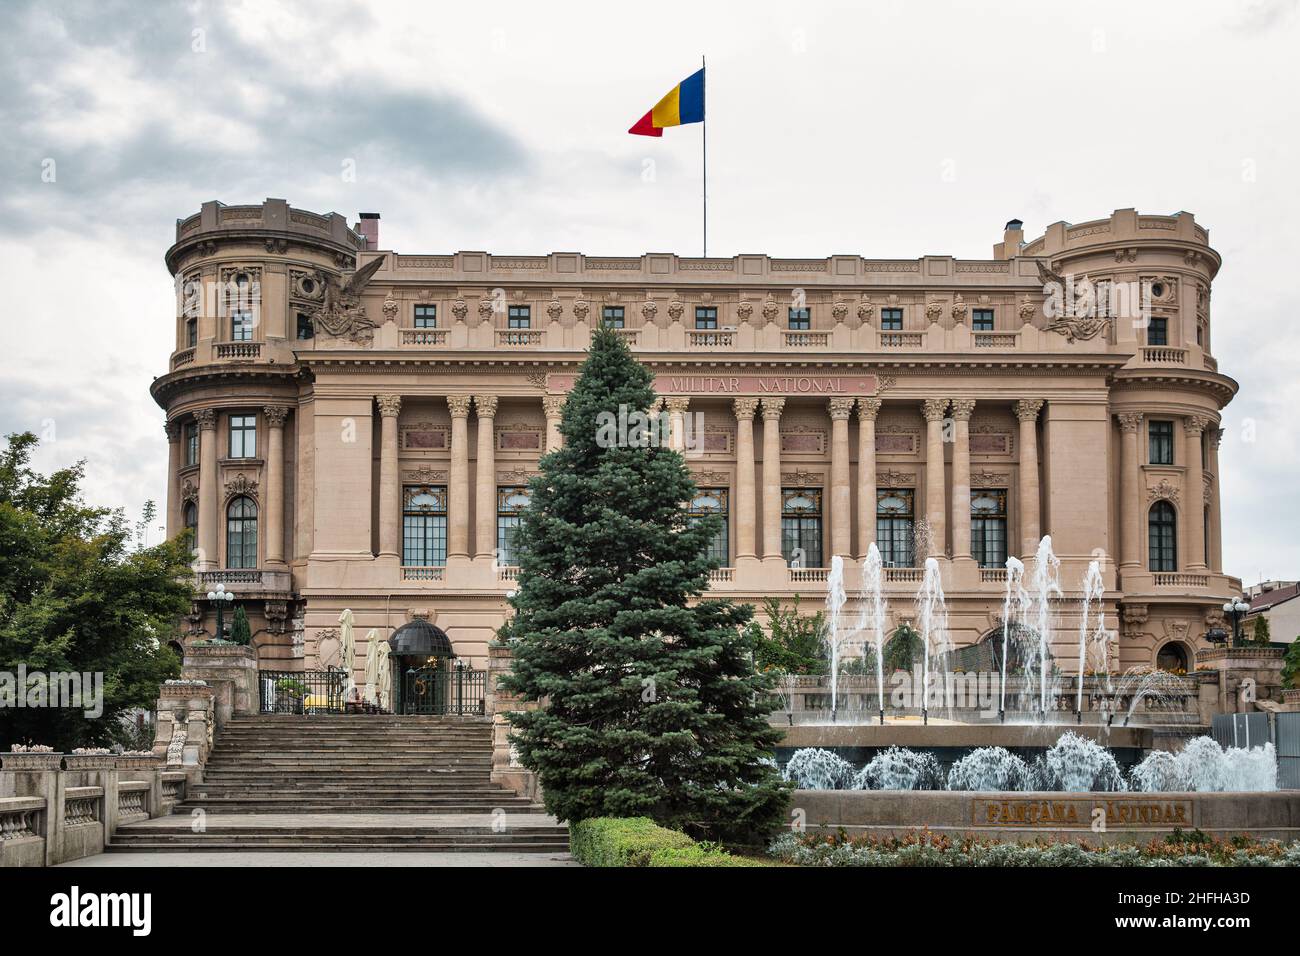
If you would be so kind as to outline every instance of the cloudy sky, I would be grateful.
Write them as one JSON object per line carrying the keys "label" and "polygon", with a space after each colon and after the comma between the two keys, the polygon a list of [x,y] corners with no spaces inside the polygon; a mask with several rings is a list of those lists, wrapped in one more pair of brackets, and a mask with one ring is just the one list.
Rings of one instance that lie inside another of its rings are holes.
{"label": "cloudy sky", "polygon": [[1245,580],[1300,577],[1300,440],[1300,327],[1284,276],[1296,274],[1300,154],[1300,20],[1296,1],[1089,3],[788,2],[615,4],[251,2],[245,3],[7,2],[0,42],[0,261],[6,298],[0,329],[0,433],[31,428],[45,438],[37,463],[46,469],[86,458],[91,500],[138,513],[145,498],[163,500],[166,456],[161,413],[147,393],[173,347],[173,291],[162,261],[176,222],[210,199],[243,204],[275,195],[310,210],[381,211],[383,246],[414,254],[480,248],[500,254],[577,250],[596,254],[699,253],[699,127],[672,131],[657,141],[624,131],[708,54],[711,254],[987,257],[1006,220],[1018,216],[1034,236],[1053,220],[1084,221],[1126,206],[1153,213],[1193,211],[1226,261],[1213,290],[1216,356],[1243,388],[1224,416],[1225,564]]}

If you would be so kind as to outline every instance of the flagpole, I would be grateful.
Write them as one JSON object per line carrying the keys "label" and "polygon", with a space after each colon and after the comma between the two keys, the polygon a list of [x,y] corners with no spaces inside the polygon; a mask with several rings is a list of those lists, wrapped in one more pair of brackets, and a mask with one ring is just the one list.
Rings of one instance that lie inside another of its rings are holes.
{"label": "flagpole", "polygon": [[[704,102],[704,112],[702,124],[702,142],[703,202],[703,256],[707,259],[707,113],[708,107],[706,94],[703,98]],[[702,54],[702,73],[705,69],[705,58]],[[703,80],[706,87],[708,74],[704,73]],[[703,93],[707,94],[706,88]]]}

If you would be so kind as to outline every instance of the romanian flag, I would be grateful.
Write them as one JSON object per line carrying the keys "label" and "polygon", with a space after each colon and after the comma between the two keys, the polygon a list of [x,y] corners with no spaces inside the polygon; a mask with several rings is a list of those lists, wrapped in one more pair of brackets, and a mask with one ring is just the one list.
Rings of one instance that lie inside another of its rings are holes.
{"label": "romanian flag", "polygon": [[704,88],[705,72],[703,68],[684,80],[667,94],[628,131],[630,134],[660,137],[664,128],[704,121]]}

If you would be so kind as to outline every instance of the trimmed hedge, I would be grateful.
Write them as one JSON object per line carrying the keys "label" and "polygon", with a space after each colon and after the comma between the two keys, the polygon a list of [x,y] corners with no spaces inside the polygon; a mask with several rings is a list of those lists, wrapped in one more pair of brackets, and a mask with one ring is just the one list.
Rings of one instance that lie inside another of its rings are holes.
{"label": "trimmed hedge", "polygon": [[570,826],[570,846],[573,857],[584,865],[599,867],[738,867],[771,865],[764,862],[733,856],[711,844],[698,844],[685,834],[661,826],[648,818],[615,818],[603,817],[574,822]]}

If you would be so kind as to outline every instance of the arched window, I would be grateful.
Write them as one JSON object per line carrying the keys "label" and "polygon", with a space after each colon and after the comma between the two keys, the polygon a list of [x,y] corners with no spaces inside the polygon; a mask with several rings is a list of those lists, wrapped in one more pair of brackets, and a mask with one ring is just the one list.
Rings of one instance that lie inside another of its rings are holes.
{"label": "arched window", "polygon": [[1177,570],[1176,546],[1176,514],[1172,505],[1167,501],[1162,500],[1155,503],[1149,511],[1149,570],[1153,572],[1172,572]]}
{"label": "arched window", "polygon": [[240,496],[232,500],[227,507],[227,568],[233,569],[244,568],[255,568],[257,564],[257,505],[247,496]]}
{"label": "arched window", "polygon": [[191,501],[186,503],[183,509],[183,524],[184,528],[190,531],[193,538],[197,533],[198,510],[195,502]]}

